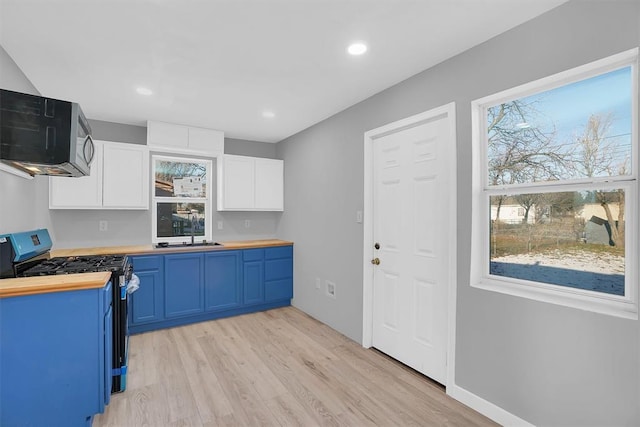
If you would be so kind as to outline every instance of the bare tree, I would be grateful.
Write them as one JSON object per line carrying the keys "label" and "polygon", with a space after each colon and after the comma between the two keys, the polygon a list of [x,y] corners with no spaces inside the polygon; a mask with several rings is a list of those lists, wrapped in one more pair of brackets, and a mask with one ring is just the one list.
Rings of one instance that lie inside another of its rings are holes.
{"label": "bare tree", "polygon": [[[577,148],[573,166],[576,177],[590,177],[620,175],[627,174],[629,160],[628,156],[619,157],[618,152],[619,141],[609,135],[614,116],[610,113],[604,115],[594,114],[590,116],[582,134],[576,137]],[[595,200],[602,206],[608,223],[611,235],[611,241],[614,246],[624,247],[624,222],[625,194],[622,188],[614,191],[595,191]],[[614,203],[618,206],[618,214],[617,221],[613,216],[611,207]]]}
{"label": "bare tree", "polygon": [[[532,103],[527,104],[520,100],[515,100],[492,107],[487,110],[488,158],[488,176],[489,184],[494,185],[522,183],[558,179],[563,173],[566,157],[563,153],[558,151],[554,143],[555,135],[555,128],[552,123],[544,127],[540,125],[542,118]],[[498,199],[496,221],[499,220],[500,210],[504,198]]]}
{"label": "bare tree", "polygon": [[[516,196],[515,195],[515,199],[518,203],[524,210],[524,215],[522,221],[523,224],[527,224],[528,222],[531,209],[535,207],[540,202],[542,194],[520,194]],[[536,216],[536,220],[538,219]]]}

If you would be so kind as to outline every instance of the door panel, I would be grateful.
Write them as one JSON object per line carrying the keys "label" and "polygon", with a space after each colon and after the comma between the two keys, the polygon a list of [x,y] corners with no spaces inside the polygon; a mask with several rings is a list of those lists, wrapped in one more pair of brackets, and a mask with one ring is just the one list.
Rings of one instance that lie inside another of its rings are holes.
{"label": "door panel", "polygon": [[204,295],[203,254],[165,255],[165,314],[167,318],[176,317],[204,312]]}
{"label": "door panel", "polygon": [[252,261],[244,262],[243,271],[244,297],[244,305],[261,303],[264,302],[264,261],[260,260],[261,261]]}
{"label": "door panel", "polygon": [[380,260],[380,265],[374,267],[372,340],[373,346],[443,384],[446,379],[448,253],[449,199],[456,189],[450,189],[444,162],[440,155],[444,144],[453,144],[448,132],[448,117],[444,115],[408,128],[404,127],[373,140],[374,179],[373,204],[373,240],[380,243],[380,249],[374,252]]}
{"label": "door panel", "polygon": [[205,254],[205,310],[209,311],[224,310],[239,307],[242,303],[240,275],[240,252],[234,251],[225,251],[225,252]]}

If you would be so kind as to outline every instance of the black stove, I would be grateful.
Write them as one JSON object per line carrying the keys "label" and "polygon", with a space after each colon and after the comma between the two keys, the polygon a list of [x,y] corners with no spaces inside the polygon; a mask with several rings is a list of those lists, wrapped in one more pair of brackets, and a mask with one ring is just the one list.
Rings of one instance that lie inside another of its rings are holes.
{"label": "black stove", "polygon": [[127,261],[126,256],[122,255],[108,255],[104,256],[87,256],[57,257],[44,260],[26,269],[18,274],[24,277],[53,275],[95,272],[103,272],[107,271],[114,272],[121,274],[126,271]]}

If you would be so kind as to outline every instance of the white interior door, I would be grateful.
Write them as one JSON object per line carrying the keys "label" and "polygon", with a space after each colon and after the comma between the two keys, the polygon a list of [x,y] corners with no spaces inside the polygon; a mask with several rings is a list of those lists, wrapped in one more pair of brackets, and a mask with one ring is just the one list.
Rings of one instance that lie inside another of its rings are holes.
{"label": "white interior door", "polygon": [[371,248],[374,258],[380,259],[379,265],[374,265],[372,297],[372,345],[387,354],[446,386],[448,286],[449,270],[450,221],[455,221],[449,210],[450,198],[456,195],[446,168],[450,161],[444,157],[453,151],[445,144],[455,144],[450,130],[449,115],[445,114],[407,127],[403,126],[373,140],[373,242],[379,244],[379,249]]}

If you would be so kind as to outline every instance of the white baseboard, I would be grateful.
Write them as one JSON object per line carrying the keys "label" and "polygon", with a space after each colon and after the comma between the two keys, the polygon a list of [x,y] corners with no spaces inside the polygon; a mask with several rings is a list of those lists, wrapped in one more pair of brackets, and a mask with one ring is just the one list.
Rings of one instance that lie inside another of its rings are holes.
{"label": "white baseboard", "polygon": [[505,427],[534,427],[534,425],[512,414],[492,403],[454,384],[446,387],[446,393],[457,400]]}

